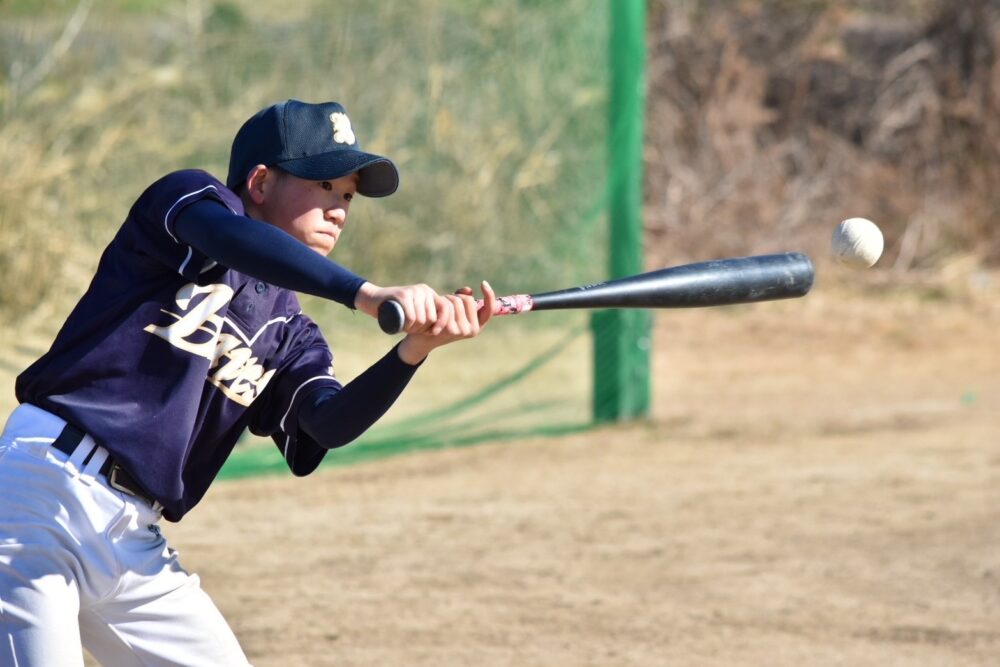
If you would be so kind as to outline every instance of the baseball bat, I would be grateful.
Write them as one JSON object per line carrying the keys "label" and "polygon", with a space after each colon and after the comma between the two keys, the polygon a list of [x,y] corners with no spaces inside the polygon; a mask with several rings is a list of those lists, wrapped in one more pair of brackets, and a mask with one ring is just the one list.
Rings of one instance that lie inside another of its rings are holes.
{"label": "baseball bat", "polygon": [[[801,253],[788,253],[713,260],[671,267],[604,282],[537,294],[520,294],[498,297],[494,315],[517,314],[532,311],[568,309],[641,308],[677,308],[706,307],[785,299],[805,296],[814,282],[814,268],[809,258]],[[401,305],[392,299],[381,303],[378,312],[379,325],[384,332],[392,334],[402,330],[405,318]]]}

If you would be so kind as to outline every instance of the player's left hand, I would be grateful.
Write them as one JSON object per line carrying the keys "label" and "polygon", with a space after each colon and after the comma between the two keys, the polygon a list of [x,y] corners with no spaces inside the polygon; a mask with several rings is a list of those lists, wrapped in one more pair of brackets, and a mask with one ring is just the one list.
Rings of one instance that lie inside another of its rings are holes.
{"label": "player's left hand", "polygon": [[435,348],[457,341],[476,337],[492,317],[496,304],[496,294],[488,282],[482,280],[481,287],[483,295],[483,303],[481,308],[470,287],[462,287],[453,294],[443,297],[451,303],[453,310],[453,316],[438,333],[422,332],[408,334],[399,347],[399,353],[404,362],[412,364],[419,363]]}
{"label": "player's left hand", "polygon": [[371,283],[365,283],[359,290],[355,300],[356,308],[377,319],[378,308],[384,301],[393,300],[401,305],[405,318],[402,333],[424,333],[439,334],[454,318],[454,303],[446,297],[438,294],[426,284],[418,284],[406,286],[380,287]]}

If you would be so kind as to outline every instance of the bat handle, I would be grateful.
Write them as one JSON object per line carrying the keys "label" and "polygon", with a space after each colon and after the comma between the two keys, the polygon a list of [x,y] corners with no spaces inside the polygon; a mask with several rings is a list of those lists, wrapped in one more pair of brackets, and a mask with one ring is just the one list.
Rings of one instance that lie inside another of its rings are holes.
{"label": "bat handle", "polygon": [[[383,332],[390,334],[399,333],[403,329],[405,322],[405,314],[402,307],[397,301],[390,299],[381,303],[378,310],[378,323]],[[494,315],[510,315],[529,311],[533,309],[533,301],[531,295],[519,294],[497,298],[494,310]],[[477,308],[481,309],[485,303],[480,298],[477,302]]]}
{"label": "bat handle", "polygon": [[395,300],[389,299],[382,302],[379,306],[377,314],[377,320],[382,331],[387,334],[394,334],[398,333],[402,330],[405,323],[405,314],[401,305]]}
{"label": "bat handle", "polygon": [[[381,329],[384,333],[392,335],[402,331],[405,324],[405,313],[400,303],[392,299],[388,299],[380,304],[378,309],[377,316],[378,322]],[[483,308],[483,300],[477,300],[477,308]],[[498,302],[496,313],[500,315],[500,306]]]}

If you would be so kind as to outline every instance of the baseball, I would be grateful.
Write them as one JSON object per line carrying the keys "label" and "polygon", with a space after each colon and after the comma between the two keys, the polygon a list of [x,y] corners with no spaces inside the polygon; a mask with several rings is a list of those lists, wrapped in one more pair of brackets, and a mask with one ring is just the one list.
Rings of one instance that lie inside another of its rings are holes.
{"label": "baseball", "polygon": [[835,259],[846,266],[858,269],[871,267],[876,263],[882,254],[884,243],[881,231],[873,222],[864,218],[851,218],[843,221],[835,229],[832,238],[832,253]]}

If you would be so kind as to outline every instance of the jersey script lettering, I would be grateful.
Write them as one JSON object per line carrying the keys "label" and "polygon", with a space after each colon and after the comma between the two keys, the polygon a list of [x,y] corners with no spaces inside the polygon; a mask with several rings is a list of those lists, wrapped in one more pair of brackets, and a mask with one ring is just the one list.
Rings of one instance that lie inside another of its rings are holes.
{"label": "jersey script lettering", "polygon": [[253,351],[240,337],[223,331],[223,327],[226,322],[218,313],[229,304],[234,295],[233,288],[223,284],[201,286],[191,283],[182,287],[176,294],[175,302],[180,312],[161,311],[178,319],[167,327],[150,324],[143,330],[165,340],[175,347],[209,360],[211,364],[207,381],[221,390],[226,397],[244,406],[249,406],[263,390],[275,372],[264,368],[253,355]]}

